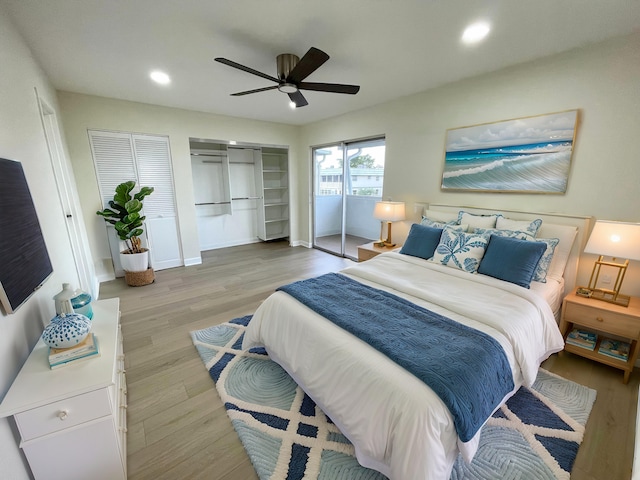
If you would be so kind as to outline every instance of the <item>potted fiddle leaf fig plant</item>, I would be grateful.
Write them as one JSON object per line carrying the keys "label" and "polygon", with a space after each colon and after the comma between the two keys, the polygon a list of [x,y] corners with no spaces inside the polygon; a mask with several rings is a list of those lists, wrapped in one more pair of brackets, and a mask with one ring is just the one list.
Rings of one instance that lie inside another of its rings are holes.
{"label": "potted fiddle leaf fig plant", "polygon": [[105,221],[113,225],[120,240],[125,243],[126,248],[120,252],[120,260],[125,273],[127,284],[137,286],[152,283],[154,279],[153,270],[149,265],[149,250],[141,246],[141,241],[140,237],[143,233],[143,223],[146,217],[141,214],[143,206],[143,199],[154,191],[154,187],[141,187],[139,191],[132,196],[131,193],[135,186],[135,181],[128,181],[116,186],[113,200],[109,201],[109,207],[96,212],[97,215],[104,217]]}

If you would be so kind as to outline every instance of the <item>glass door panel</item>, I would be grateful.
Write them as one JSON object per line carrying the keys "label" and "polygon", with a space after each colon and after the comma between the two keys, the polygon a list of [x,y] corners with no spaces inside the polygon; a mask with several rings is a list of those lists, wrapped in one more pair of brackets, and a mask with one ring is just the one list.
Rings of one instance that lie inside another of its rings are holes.
{"label": "glass door panel", "polygon": [[357,246],[379,239],[380,231],[380,223],[372,217],[376,202],[381,201],[384,177],[385,138],[337,144],[313,149],[313,246],[341,256],[357,259]]}
{"label": "glass door panel", "polygon": [[325,147],[313,149],[313,166],[314,186],[313,190],[314,234],[313,242],[315,247],[340,255],[344,255],[343,238],[343,193],[344,189],[343,174],[343,145],[333,145]]}

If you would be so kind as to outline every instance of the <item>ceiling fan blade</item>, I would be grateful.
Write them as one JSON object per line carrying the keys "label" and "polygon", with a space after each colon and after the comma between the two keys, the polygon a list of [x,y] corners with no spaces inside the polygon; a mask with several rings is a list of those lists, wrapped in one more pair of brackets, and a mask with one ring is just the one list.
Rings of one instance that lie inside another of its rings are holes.
{"label": "ceiling fan blade", "polygon": [[274,77],[245,66],[222,57],[218,57],[213,60],[218,62],[238,69],[261,77],[275,82],[279,83],[278,79]]}
{"label": "ceiling fan blade", "polygon": [[302,107],[308,105],[308,103],[304,96],[303,96],[301,92],[297,91],[292,93],[288,93],[290,100],[296,104],[296,108]]}
{"label": "ceiling fan blade", "polygon": [[273,85],[275,86],[265,87],[263,88],[246,91],[239,92],[231,94],[231,96],[241,96],[271,90],[277,89],[279,85]]}
{"label": "ceiling fan blade", "polygon": [[303,80],[316,70],[330,58],[328,54],[314,47],[311,47],[295,66],[288,76],[286,81],[290,83],[297,83]]}
{"label": "ceiling fan blade", "polygon": [[325,83],[314,83],[302,82],[298,84],[298,88],[302,90],[309,90],[336,93],[349,94],[353,95],[359,92],[360,86],[356,85],[339,84]]}

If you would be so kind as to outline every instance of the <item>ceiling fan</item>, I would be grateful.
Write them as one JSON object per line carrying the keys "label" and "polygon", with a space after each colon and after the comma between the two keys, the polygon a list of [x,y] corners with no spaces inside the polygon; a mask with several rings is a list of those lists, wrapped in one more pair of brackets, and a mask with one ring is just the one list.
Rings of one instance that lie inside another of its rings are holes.
{"label": "ceiling fan", "polygon": [[319,91],[354,95],[359,91],[360,87],[356,85],[325,83],[315,83],[303,82],[303,80],[316,70],[330,58],[328,54],[312,46],[301,59],[293,54],[281,54],[277,56],[277,78],[251,68],[221,57],[215,58],[216,61],[277,83],[277,85],[230,94],[234,96],[239,96],[277,89],[281,92],[287,93],[296,108],[308,105],[307,101],[299,90]]}

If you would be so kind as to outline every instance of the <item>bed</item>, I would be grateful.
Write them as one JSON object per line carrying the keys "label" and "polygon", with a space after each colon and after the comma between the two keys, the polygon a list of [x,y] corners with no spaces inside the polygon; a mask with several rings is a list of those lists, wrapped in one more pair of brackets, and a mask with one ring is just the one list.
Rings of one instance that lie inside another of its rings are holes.
{"label": "bed", "polygon": [[[448,479],[458,453],[471,462],[478,445],[480,429],[460,431],[458,414],[436,392],[442,387],[428,386],[415,372],[411,373],[365,340],[356,337],[303,302],[288,290],[275,292],[256,311],[243,339],[243,349],[264,345],[272,359],[284,368],[354,444],[358,460],[363,466],[377,470],[392,479]],[[539,365],[551,354],[562,349],[563,343],[554,314],[558,309],[565,290],[573,287],[577,261],[583,230],[590,219],[578,217],[550,217],[565,224],[551,223],[547,215],[542,221],[548,232],[558,234],[563,240],[555,253],[557,279],[550,275],[545,283],[532,281],[529,289],[488,275],[475,274],[434,261],[409,254],[391,251],[339,272],[340,278],[347,282],[390,293],[414,306],[479,333],[500,346],[508,365],[509,383],[496,390],[499,398],[484,420],[523,385],[531,385],[535,379]],[[449,345],[454,358],[442,360],[453,365],[458,360],[460,373],[467,375],[473,368],[465,366],[465,351],[456,340]],[[443,218],[459,214],[460,207],[430,206],[431,215]],[[466,207],[465,212],[475,216],[487,215],[486,211]],[[519,221],[528,222],[533,214],[510,214]]]}

